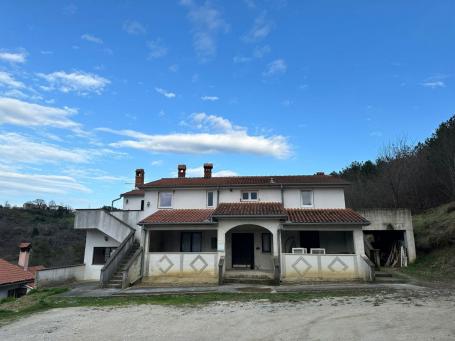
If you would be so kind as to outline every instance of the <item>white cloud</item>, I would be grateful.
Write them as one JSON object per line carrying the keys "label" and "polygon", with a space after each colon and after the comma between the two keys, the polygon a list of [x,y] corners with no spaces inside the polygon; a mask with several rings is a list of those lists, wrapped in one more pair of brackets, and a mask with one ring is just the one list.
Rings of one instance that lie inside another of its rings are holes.
{"label": "white cloud", "polygon": [[262,58],[269,53],[270,53],[271,49],[269,45],[265,45],[263,46],[257,46],[255,49],[253,54],[255,58],[261,59]]}
{"label": "white cloud", "polygon": [[205,2],[204,5],[199,6],[190,0],[185,0],[180,3],[189,9],[188,16],[193,26],[192,32],[193,38],[193,46],[201,61],[205,61],[209,60],[215,56],[217,51],[217,36],[220,31],[225,33],[229,31],[229,26],[222,17],[220,11],[213,7],[209,2]]}
{"label": "white cloud", "polygon": [[266,14],[264,11],[261,15],[256,18],[253,26],[249,32],[243,37],[244,41],[249,42],[255,42],[261,40],[265,38],[269,35],[273,28],[273,22],[267,19]]}
{"label": "white cloud", "polygon": [[153,41],[148,41],[147,46],[149,50],[148,58],[151,59],[156,59],[161,58],[167,55],[168,50],[164,45],[163,47],[162,43],[161,39],[157,39]]}
{"label": "white cloud", "polygon": [[94,43],[98,44],[102,44],[105,42],[102,39],[94,35],[90,34],[83,34],[81,37],[81,39]]}
{"label": "white cloud", "polygon": [[91,190],[79,183],[73,178],[68,176],[19,173],[15,171],[0,170],[0,193],[6,194],[17,193],[41,193],[62,194],[66,194],[73,191],[89,193],[92,191]]}
{"label": "white cloud", "polygon": [[135,20],[128,20],[124,22],[123,26],[123,30],[129,34],[133,34],[136,35],[141,34],[145,34],[146,32],[146,30],[144,26],[139,22]]}
{"label": "white cloud", "polygon": [[177,64],[173,64],[168,67],[169,71],[173,72],[175,72],[173,73],[178,72],[179,68],[179,65]]}
{"label": "white cloud", "polygon": [[432,80],[434,81],[429,81],[422,83],[422,86],[434,89],[439,88],[444,88],[446,85],[444,81],[440,80]]}
{"label": "white cloud", "polygon": [[6,72],[0,71],[0,86],[6,86],[12,88],[24,88],[24,84],[21,82],[14,79],[10,74]]}
{"label": "white cloud", "polygon": [[176,96],[177,95],[173,92],[160,88],[156,87],[155,90],[155,91],[164,96],[168,98],[175,98]]}
{"label": "white cloud", "polygon": [[0,135],[0,157],[4,162],[13,163],[36,163],[36,164],[62,162],[84,163],[88,162],[90,155],[86,150],[78,149],[70,150],[51,144],[36,142],[25,136],[14,133],[4,133]]}
{"label": "white cloud", "polygon": [[238,56],[234,56],[233,61],[235,63],[245,63],[249,62],[253,60],[254,59],[250,57]]}
{"label": "white cloud", "polygon": [[217,96],[203,96],[202,95],[201,100],[206,101],[215,101],[219,100],[219,97]]}
{"label": "white cloud", "polygon": [[0,52],[0,59],[1,61],[5,61],[11,63],[25,63],[27,54],[25,51],[17,52],[10,52],[2,50]]}
{"label": "white cloud", "polygon": [[69,117],[77,113],[76,109],[66,107],[60,108],[41,105],[27,102],[12,98],[0,97],[0,124],[9,124],[30,127],[43,126],[47,126],[59,128],[64,128],[76,130],[80,129],[80,124],[70,119]]}
{"label": "white cloud", "polygon": [[278,59],[268,64],[266,69],[263,73],[263,76],[268,77],[285,74],[287,70],[287,67],[286,62],[282,59]]}
{"label": "white cloud", "polygon": [[[204,174],[204,170],[203,165],[199,167],[191,168],[187,168],[186,171],[186,176],[189,177],[202,177]],[[219,170],[221,171],[216,171],[212,173],[213,178],[214,177],[222,177],[239,176],[237,175],[239,174],[234,171],[230,170]],[[172,176],[177,176],[177,172],[172,172]]]}
{"label": "white cloud", "polygon": [[151,163],[152,166],[161,166],[163,164],[163,160],[153,160]]}
{"label": "white cloud", "polygon": [[201,133],[178,133],[155,135],[147,134],[132,130],[114,130],[107,128],[100,128],[97,130],[131,138],[109,144],[110,146],[118,148],[131,148],[153,152],[170,153],[180,153],[201,154],[218,153],[222,152],[231,153],[240,153],[270,156],[280,159],[288,158],[292,153],[286,137],[279,135],[266,136],[264,135],[249,135],[246,128],[233,125],[230,121],[222,117],[203,113],[196,113],[191,116],[192,122],[195,128],[206,131]]}
{"label": "white cloud", "polygon": [[69,73],[62,71],[59,71],[47,74],[39,73],[36,75],[48,81],[49,85],[48,87],[41,87],[46,90],[52,90],[56,89],[64,93],[73,92],[84,95],[90,92],[100,94],[110,82],[109,80],[95,74],[77,71]]}

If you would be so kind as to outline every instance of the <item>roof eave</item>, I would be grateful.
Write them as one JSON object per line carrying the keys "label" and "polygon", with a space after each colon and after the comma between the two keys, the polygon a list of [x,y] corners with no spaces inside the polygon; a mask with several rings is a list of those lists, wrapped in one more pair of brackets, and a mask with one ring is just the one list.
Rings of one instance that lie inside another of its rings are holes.
{"label": "roof eave", "polygon": [[287,222],[282,225],[287,226],[307,225],[355,225],[366,226],[370,224],[370,222]]}
{"label": "roof eave", "polygon": [[277,219],[287,219],[287,215],[213,215],[212,217],[217,219],[222,218],[222,219],[235,218],[245,218],[264,219],[272,218]]}

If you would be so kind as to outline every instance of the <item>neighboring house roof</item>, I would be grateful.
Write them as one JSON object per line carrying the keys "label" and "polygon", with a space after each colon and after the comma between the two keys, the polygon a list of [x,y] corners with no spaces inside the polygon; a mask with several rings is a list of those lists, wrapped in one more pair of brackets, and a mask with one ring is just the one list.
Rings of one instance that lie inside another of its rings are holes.
{"label": "neighboring house roof", "polygon": [[138,224],[142,225],[155,224],[170,224],[201,223],[211,223],[211,216],[214,210],[212,209],[170,209],[166,210],[159,210],[142,220]]}
{"label": "neighboring house roof", "polygon": [[144,196],[144,190],[139,189],[135,189],[130,191],[120,194],[122,195],[120,196]]}
{"label": "neighboring house roof", "polygon": [[222,177],[213,177],[209,178],[199,177],[164,178],[144,184],[139,188],[164,188],[187,187],[223,187],[244,186],[271,187],[285,185],[299,185],[344,186],[349,185],[349,182],[337,177],[325,175],[293,175],[291,176],[244,176]]}
{"label": "neighboring house roof", "polygon": [[287,209],[288,216],[291,223],[308,224],[356,224],[367,225],[371,223],[362,216],[356,212],[351,209]]}
{"label": "neighboring house roof", "polygon": [[276,202],[260,202],[248,203],[245,202],[241,203],[220,203],[212,214],[213,218],[222,217],[280,217],[285,218],[287,217],[287,213],[282,203]]}
{"label": "neighboring house roof", "polygon": [[0,285],[28,282],[34,282],[34,274],[29,271],[25,271],[22,267],[13,264],[3,259],[0,259]]}

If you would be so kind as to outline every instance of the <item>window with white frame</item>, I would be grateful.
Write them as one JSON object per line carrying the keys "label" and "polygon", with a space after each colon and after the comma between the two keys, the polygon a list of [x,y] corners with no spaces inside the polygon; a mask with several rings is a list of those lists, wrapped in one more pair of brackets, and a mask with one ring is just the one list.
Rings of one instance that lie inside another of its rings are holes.
{"label": "window with white frame", "polygon": [[212,191],[208,191],[207,194],[207,207],[213,207],[214,205],[214,192]]}
{"label": "window with white frame", "polygon": [[258,199],[258,192],[256,191],[244,191],[242,192],[241,193],[241,201],[257,201]]}
{"label": "window with white frame", "polygon": [[305,190],[301,192],[301,198],[302,206],[305,207],[313,207],[313,191],[309,190]]}
{"label": "window with white frame", "polygon": [[172,208],[172,201],[173,193],[171,192],[160,192],[159,195],[159,205],[158,203],[159,208]]}

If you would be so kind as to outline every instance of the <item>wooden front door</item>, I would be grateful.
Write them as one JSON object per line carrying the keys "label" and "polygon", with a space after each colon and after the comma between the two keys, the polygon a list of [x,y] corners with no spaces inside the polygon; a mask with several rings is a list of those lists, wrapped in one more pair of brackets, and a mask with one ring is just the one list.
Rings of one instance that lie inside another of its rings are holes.
{"label": "wooden front door", "polygon": [[231,252],[232,256],[232,268],[254,269],[254,233],[232,233],[232,248]]}

